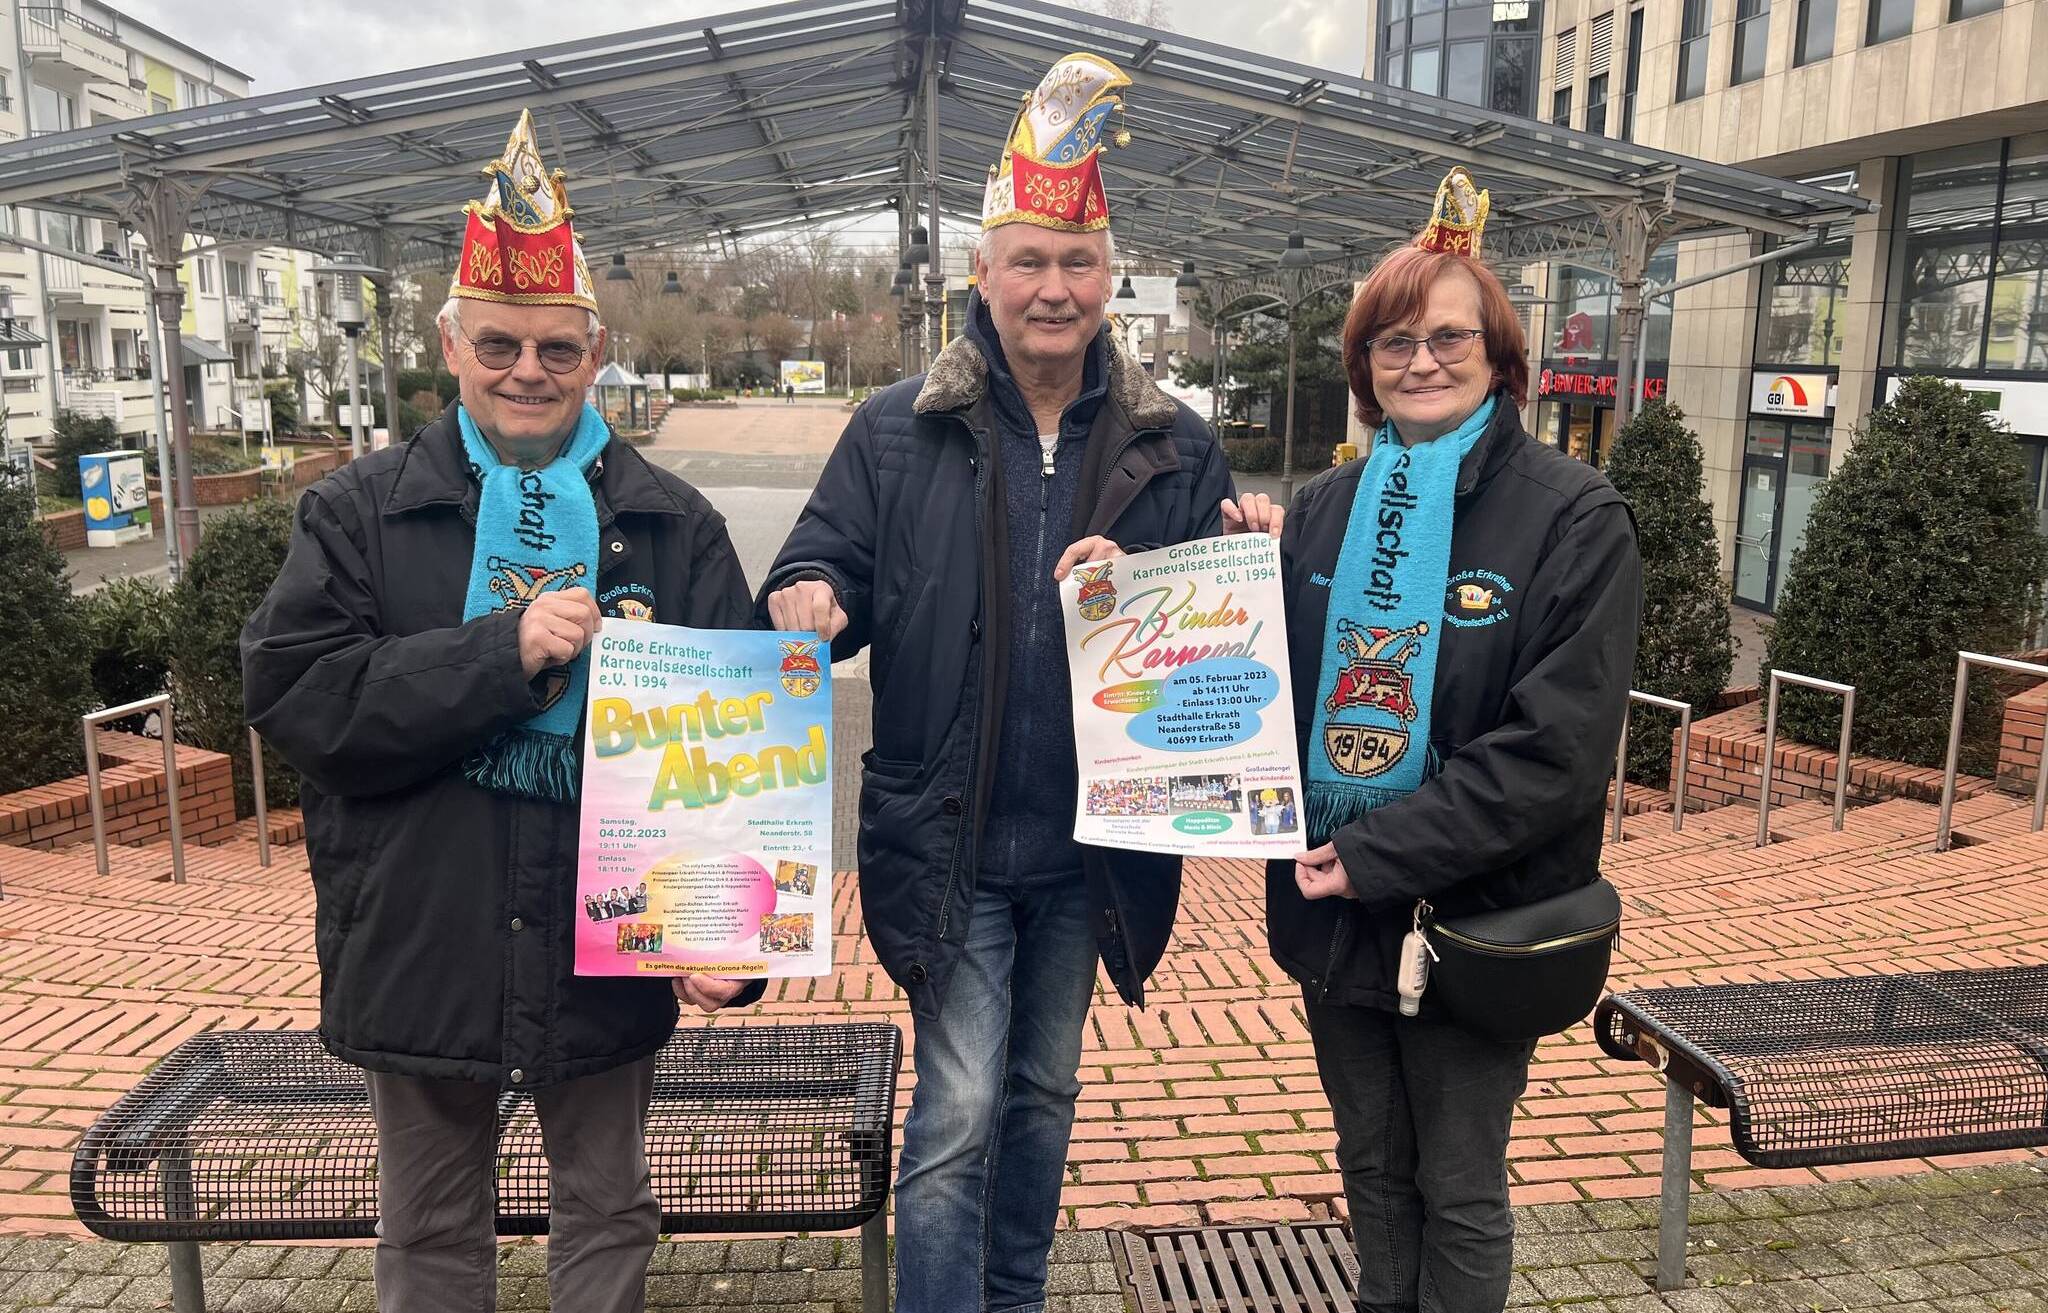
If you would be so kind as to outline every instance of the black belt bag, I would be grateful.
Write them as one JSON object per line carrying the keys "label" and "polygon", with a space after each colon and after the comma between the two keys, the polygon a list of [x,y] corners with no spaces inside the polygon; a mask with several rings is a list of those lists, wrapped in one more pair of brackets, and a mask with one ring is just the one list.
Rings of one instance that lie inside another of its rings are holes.
{"label": "black belt bag", "polygon": [[1604,989],[1614,947],[1619,938],[1622,907],[1618,892],[1602,877],[1585,886],[1532,904],[1442,918],[1425,902],[1417,907],[1418,922],[1430,949],[1426,994],[1455,1024],[1482,1036],[1505,1041],[1529,1041],[1567,1029],[1590,1013]]}

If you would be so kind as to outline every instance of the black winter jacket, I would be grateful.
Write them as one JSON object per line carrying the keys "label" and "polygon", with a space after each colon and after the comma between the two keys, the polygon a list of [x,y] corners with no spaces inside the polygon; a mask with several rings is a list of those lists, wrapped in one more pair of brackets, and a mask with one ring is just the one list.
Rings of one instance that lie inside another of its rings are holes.
{"label": "black winter jacket", "polygon": [[[678,1009],[669,981],[573,975],[578,808],[483,791],[464,780],[460,764],[470,749],[534,714],[540,705],[518,662],[516,611],[463,620],[478,501],[452,407],[405,444],[356,459],[301,496],[287,562],[241,636],[249,723],[304,777],[302,802],[316,903],[316,950],[322,973],[321,1038],[336,1057],[377,1071],[533,1088],[601,1071],[654,1052],[672,1033]],[[692,488],[613,438],[591,471],[601,544],[595,593],[608,617],[651,607],[655,621],[703,627],[747,628],[752,608],[722,517]],[[756,984],[734,1002],[759,998]]]}
{"label": "black winter jacket", "polygon": [[[984,356],[965,336],[944,349],[929,374],[886,387],[856,411],[762,589],[762,616],[767,593],[803,578],[821,578],[832,585],[850,622],[832,648],[840,661],[871,646],[874,745],[863,761],[858,852],[864,921],[878,957],[921,1017],[937,1016],[967,932],[978,872],[978,848],[995,770],[991,749],[1001,724],[1012,632],[1005,500]],[[1121,351],[1109,350],[1106,392],[1090,428],[1068,541],[1102,533],[1129,550],[1190,541],[1221,530],[1220,501],[1233,492],[1225,461],[1205,422],[1158,389]],[[1082,848],[1102,958],[1121,995],[1135,1004],[1164,951],[1177,907],[1181,866],[1179,857]]]}
{"label": "black winter jacket", "polygon": [[[1490,426],[1459,471],[1443,637],[1436,670],[1430,740],[1442,767],[1415,792],[1341,827],[1333,839],[1358,898],[1303,899],[1294,881],[1292,861],[1268,864],[1268,929],[1275,960],[1320,1001],[1394,1009],[1397,953],[1419,897],[1446,913],[1526,904],[1590,883],[1598,874],[1605,797],[1636,654],[1642,573],[1631,512],[1599,472],[1527,436],[1510,401],[1502,397]],[[1320,670],[1331,583],[1366,460],[1362,457],[1319,475],[1298,493],[1283,530],[1282,555],[1297,730],[1306,766]],[[1490,594],[1476,609],[1458,598],[1461,581]]]}

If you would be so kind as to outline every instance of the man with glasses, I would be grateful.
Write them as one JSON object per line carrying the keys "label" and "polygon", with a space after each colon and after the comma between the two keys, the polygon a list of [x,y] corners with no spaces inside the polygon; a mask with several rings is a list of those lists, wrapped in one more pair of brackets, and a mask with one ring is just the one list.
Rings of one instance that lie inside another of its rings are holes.
{"label": "man with glasses", "polygon": [[[605,618],[633,617],[700,627],[746,627],[752,606],[722,518],[695,490],[616,439],[585,399],[606,341],[559,175],[545,170],[523,114],[482,202],[470,205],[452,295],[437,321],[461,398],[404,444],[351,462],[301,497],[287,562],[242,635],[248,720],[301,774],[322,983],[321,1037],[332,1054],[365,1069],[379,1134],[378,1306],[388,1312],[495,1309],[494,1160],[498,1104],[506,1091],[531,1091],[551,1166],[549,1280],[553,1306],[597,1313],[638,1313],[662,1211],[651,1187],[642,1138],[657,1053],[672,1033],[681,1000],[706,1011],[758,998],[760,987],[719,980],[580,977],[572,973],[582,720],[590,640]],[[621,915],[631,899],[628,885],[592,908]]]}

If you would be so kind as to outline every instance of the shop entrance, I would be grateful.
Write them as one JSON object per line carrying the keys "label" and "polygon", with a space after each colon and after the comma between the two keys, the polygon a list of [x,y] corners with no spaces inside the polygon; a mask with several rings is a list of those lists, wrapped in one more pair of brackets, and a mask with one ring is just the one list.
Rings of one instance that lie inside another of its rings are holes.
{"label": "shop entrance", "polygon": [[1612,408],[1590,404],[1547,401],[1540,404],[1539,429],[1543,439],[1573,457],[1599,468],[1603,466],[1611,448],[1614,434]]}
{"label": "shop entrance", "polygon": [[1757,419],[1749,421],[1735,536],[1734,601],[1765,613],[1772,612],[1792,558],[1802,544],[1810,506],[1828,471],[1831,427],[1824,421]]}

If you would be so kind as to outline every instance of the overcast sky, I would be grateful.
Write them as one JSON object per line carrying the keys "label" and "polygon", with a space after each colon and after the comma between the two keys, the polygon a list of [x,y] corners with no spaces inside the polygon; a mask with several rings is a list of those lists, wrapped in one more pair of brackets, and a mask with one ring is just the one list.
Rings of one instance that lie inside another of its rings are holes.
{"label": "overcast sky", "polygon": [[[737,0],[674,0],[653,4],[623,0],[500,0],[480,5],[444,0],[320,0],[262,5],[254,17],[248,0],[115,0],[116,6],[136,18],[249,74],[259,94],[747,8]],[[1355,74],[1362,67],[1366,43],[1362,5],[1335,0],[1168,0],[1169,26],[1190,36]]]}

